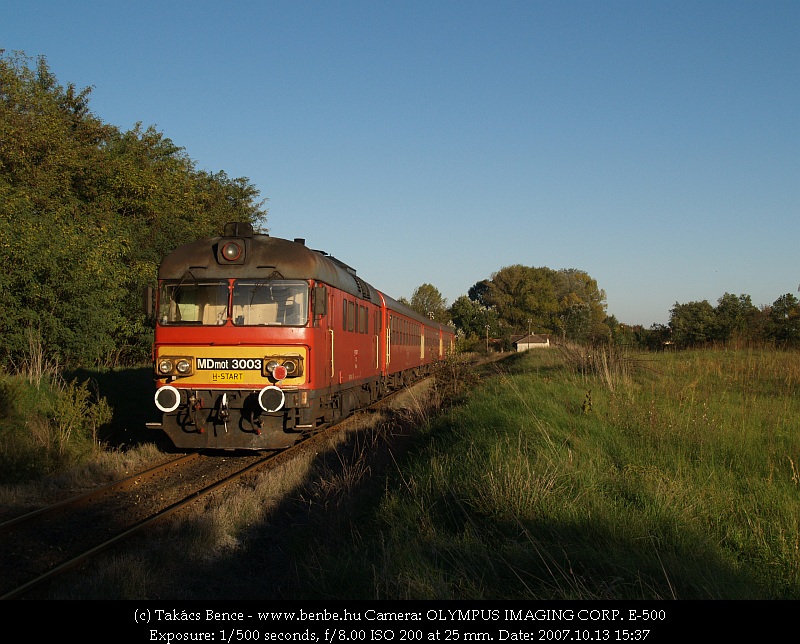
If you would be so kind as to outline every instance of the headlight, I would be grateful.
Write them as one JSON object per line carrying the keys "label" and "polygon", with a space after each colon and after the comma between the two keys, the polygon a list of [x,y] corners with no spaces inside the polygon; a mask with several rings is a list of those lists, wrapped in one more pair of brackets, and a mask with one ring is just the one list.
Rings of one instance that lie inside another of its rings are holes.
{"label": "headlight", "polygon": [[156,371],[159,376],[188,376],[192,375],[193,369],[193,358],[189,356],[164,356],[159,358],[156,364]]}
{"label": "headlight", "polygon": [[265,377],[271,377],[277,380],[282,380],[286,378],[298,378],[303,376],[304,370],[304,360],[302,356],[297,354],[292,354],[283,356],[269,356],[265,357],[263,365],[262,374]]}

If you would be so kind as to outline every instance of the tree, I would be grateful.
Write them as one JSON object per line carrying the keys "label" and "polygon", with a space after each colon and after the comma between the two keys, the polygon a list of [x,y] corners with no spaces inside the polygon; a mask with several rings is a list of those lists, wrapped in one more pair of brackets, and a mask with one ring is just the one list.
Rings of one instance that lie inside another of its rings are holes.
{"label": "tree", "polygon": [[750,296],[744,294],[737,296],[726,292],[718,301],[715,311],[715,320],[711,332],[711,339],[722,342],[727,342],[735,338],[742,339],[753,334],[748,332],[748,324],[754,321],[754,316],[758,314],[758,309],[752,304]]}
{"label": "tree", "polygon": [[439,290],[431,284],[425,283],[420,286],[415,290],[409,303],[410,307],[422,315],[440,323],[447,324],[451,321],[447,308],[447,301],[442,296]]}
{"label": "tree", "polygon": [[527,333],[529,323],[536,330],[551,329],[553,316],[558,312],[558,304],[552,278],[553,271],[547,267],[536,268],[519,265],[505,267],[493,274],[487,290],[482,297],[484,304],[495,309],[501,322],[509,327],[512,333]]}
{"label": "tree", "polygon": [[606,321],[606,296],[604,291],[598,287],[597,282],[584,271],[576,269],[563,269],[553,273],[552,278],[559,307],[558,320],[562,333],[577,341],[607,342],[611,336],[611,331]]}
{"label": "tree", "polygon": [[800,304],[794,294],[788,293],[779,297],[773,304],[769,310],[768,315],[769,320],[767,328],[768,335],[778,346],[793,346],[800,343]]}
{"label": "tree", "polygon": [[553,270],[546,267],[528,267],[519,264],[505,267],[493,274],[490,280],[482,280],[469,289],[469,299],[496,312],[504,334],[553,333],[579,341],[600,342],[609,342],[612,334],[610,323],[616,326],[616,320],[608,318],[606,311],[605,293],[585,271],[574,269]]}
{"label": "tree", "polygon": [[471,287],[468,291],[468,295],[469,299],[484,306],[489,306],[484,299],[489,291],[491,282],[490,280],[481,280]]}
{"label": "tree", "polygon": [[488,326],[488,334],[492,337],[497,337],[500,333],[501,326],[496,311],[479,303],[466,296],[460,296],[453,304],[449,310],[449,314],[453,324],[460,333],[463,340],[461,349],[473,351],[486,336]]}
{"label": "tree", "polygon": [[702,345],[713,339],[713,335],[715,324],[715,312],[713,306],[706,300],[699,302],[690,302],[686,304],[680,304],[676,302],[670,313],[669,327],[670,327],[673,341],[680,348],[692,347]]}
{"label": "tree", "polygon": [[41,337],[47,354],[65,366],[114,363],[121,358],[140,361],[148,356],[151,334],[141,310],[141,286],[154,279],[160,258],[179,244],[220,233],[226,221],[247,221],[258,226],[266,215],[256,189],[245,178],[231,179],[223,172],[196,171],[194,162],[164,135],[138,124],[129,133],[104,123],[89,111],[90,88],[79,91],[72,85],[60,86],[43,57],[33,61],[22,54],[0,52],[0,259],[6,270],[0,275],[5,307],[0,323],[0,365],[17,364],[28,349],[27,334],[32,325]]}

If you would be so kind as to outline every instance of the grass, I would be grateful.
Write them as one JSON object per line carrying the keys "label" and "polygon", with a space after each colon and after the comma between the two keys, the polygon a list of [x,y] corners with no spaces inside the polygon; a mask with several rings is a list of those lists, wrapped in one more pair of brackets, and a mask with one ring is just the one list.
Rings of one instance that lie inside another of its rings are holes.
{"label": "grass", "polygon": [[112,412],[106,401],[91,390],[89,382],[67,381],[57,374],[48,374],[35,381],[30,381],[18,375],[0,373],[0,483],[16,483],[38,479],[67,469],[99,455],[102,450],[99,439],[100,428],[110,421]]}
{"label": "grass", "polygon": [[[365,427],[306,459],[289,464],[278,476],[257,477],[183,514],[181,520],[128,547],[54,592],[56,597],[150,599],[800,599],[800,437],[795,429],[800,412],[800,367],[795,354],[770,350],[710,350],[637,355],[618,350],[565,347],[559,350],[528,352],[474,368],[454,360],[427,391],[414,390],[391,416],[363,416]],[[397,427],[422,427],[411,435]]]}
{"label": "grass", "polygon": [[[793,431],[800,409],[797,395],[800,371],[793,354],[770,351],[703,351],[630,357],[623,354],[575,361],[577,349],[563,352],[535,352],[509,360],[477,388],[464,403],[431,420],[408,457],[388,479],[381,501],[356,520],[359,541],[316,542],[305,549],[316,554],[309,597],[480,599],[625,599],[800,598],[800,509],[797,502],[800,437]],[[354,580],[343,588],[341,579]]]}

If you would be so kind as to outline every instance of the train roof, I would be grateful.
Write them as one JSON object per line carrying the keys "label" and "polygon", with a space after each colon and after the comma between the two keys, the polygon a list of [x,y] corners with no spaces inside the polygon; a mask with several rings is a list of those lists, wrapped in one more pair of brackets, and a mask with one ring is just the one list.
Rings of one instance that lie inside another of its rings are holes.
{"label": "train roof", "polygon": [[[306,247],[303,240],[292,241],[258,233],[240,235],[228,235],[194,241],[177,248],[164,258],[159,268],[158,279],[183,279],[189,274],[193,279],[239,277],[277,279],[312,279],[323,282],[352,294],[369,300],[377,299],[375,289],[355,275],[355,270],[325,253]],[[225,244],[231,241],[241,242],[245,252],[239,261],[229,261],[222,259],[220,253]]]}
{"label": "train roof", "polygon": [[[175,249],[162,260],[158,273],[158,279],[226,279],[230,277],[244,278],[313,280],[322,282],[357,297],[381,305],[381,295],[389,308],[428,325],[445,327],[426,318],[410,308],[382,293],[356,275],[356,270],[325,252],[308,248],[302,239],[289,240],[254,232],[249,224],[228,224],[224,235],[190,242]],[[244,255],[233,262],[223,259],[221,253],[226,243],[232,241],[240,243],[244,246]]]}

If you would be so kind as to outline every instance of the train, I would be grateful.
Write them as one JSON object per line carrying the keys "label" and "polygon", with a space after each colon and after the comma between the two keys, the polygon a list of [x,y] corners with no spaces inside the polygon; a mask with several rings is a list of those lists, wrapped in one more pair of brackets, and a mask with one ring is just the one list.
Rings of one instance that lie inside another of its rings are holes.
{"label": "train", "polygon": [[309,248],[303,239],[287,240],[256,231],[249,222],[226,223],[221,236],[202,239],[182,245],[163,257],[158,269],[157,287],[149,289],[149,310],[156,316],[152,352],[155,390],[154,399],[161,421],[149,425],[162,429],[177,449],[268,450],[288,448],[310,433],[340,420],[430,373],[455,350],[455,330],[398,302],[359,277],[356,270],[326,252]]}

